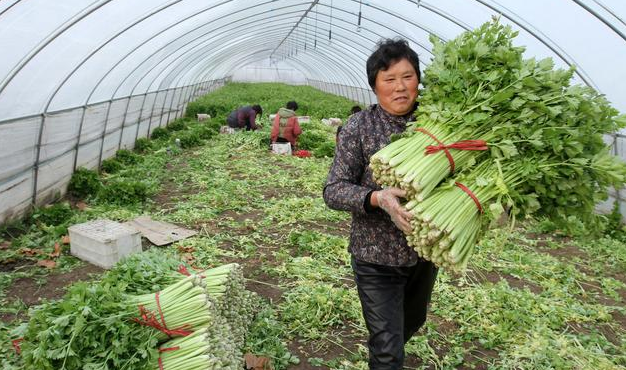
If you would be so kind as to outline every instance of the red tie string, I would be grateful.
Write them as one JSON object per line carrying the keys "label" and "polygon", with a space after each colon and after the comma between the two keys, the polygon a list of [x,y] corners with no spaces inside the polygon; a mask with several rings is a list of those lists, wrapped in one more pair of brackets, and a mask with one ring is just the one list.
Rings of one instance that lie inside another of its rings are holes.
{"label": "red tie string", "polygon": [[180,265],[177,271],[182,274],[186,276],[190,276],[191,275],[188,270],[184,265]]}
{"label": "red tie string", "polygon": [[[174,351],[180,349],[179,345],[175,347],[171,347],[159,349],[159,353]],[[164,370],[164,369],[161,356],[159,354],[158,362],[159,368],[160,370]]]}
{"label": "red tie string", "polygon": [[12,345],[17,354],[19,355],[21,354],[21,350],[20,343],[25,339],[23,338],[17,338],[19,339],[12,340]]}
{"label": "red tie string", "polygon": [[175,329],[168,329],[162,311],[160,304],[159,295],[160,292],[156,292],[155,296],[157,307],[161,321],[157,319],[155,314],[151,312],[141,305],[138,307],[140,313],[141,319],[135,318],[133,320],[139,323],[139,324],[152,327],[164,333],[169,337],[180,336],[186,336],[192,334],[191,329],[189,331],[190,325],[186,324],[179,328]]}
{"label": "red tie string", "polygon": [[465,150],[486,150],[488,149],[486,141],[482,140],[465,140],[457,142],[452,144],[446,145],[441,144],[436,146],[432,145],[426,147],[426,154],[432,154],[437,152],[440,150],[450,149]]}
{"label": "red tie string", "polygon": [[448,149],[467,150],[488,150],[487,142],[483,140],[465,140],[446,145],[434,136],[434,135],[423,128],[416,128],[416,130],[425,134],[429,136],[440,145],[430,145],[426,147],[425,154],[428,155],[436,153],[441,150],[443,150],[450,163],[450,171],[452,174],[455,170],[455,163],[453,157]]}
{"label": "red tie string", "polygon": [[461,183],[455,181],[455,185],[459,187],[462,190],[469,195],[474,202],[476,204],[477,208],[481,214],[484,212],[482,207],[477,197],[473,194],[471,190]]}
{"label": "red tie string", "polygon": [[[425,129],[421,128],[418,128],[415,130],[423,133],[429,136],[438,143],[442,150],[444,150],[445,154],[449,161],[450,165],[450,172],[453,173],[455,169],[455,165],[454,160],[451,154],[447,148],[446,149],[445,144],[438,139],[432,134]],[[426,152],[426,154],[431,154],[427,152]]]}

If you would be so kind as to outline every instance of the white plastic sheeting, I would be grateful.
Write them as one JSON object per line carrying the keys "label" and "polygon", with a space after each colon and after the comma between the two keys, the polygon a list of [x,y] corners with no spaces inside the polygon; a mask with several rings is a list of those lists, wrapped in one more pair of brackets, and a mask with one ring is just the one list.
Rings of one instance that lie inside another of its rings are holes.
{"label": "white plastic sheeting", "polygon": [[[420,55],[422,66],[427,66],[431,58],[429,34],[447,40],[496,16],[519,31],[518,44],[526,46],[527,57],[552,57],[559,67],[576,66],[575,82],[589,85],[606,95],[616,108],[626,112],[626,85],[618,82],[626,79],[623,63],[626,58],[626,2],[618,0],[443,0],[433,1],[333,0],[311,1],[279,0],[252,1],[234,0],[5,0],[0,3],[0,221],[27,209],[30,204],[45,202],[63,192],[70,175],[77,166],[94,168],[120,148],[130,148],[138,138],[182,115],[187,103],[202,94],[217,88],[229,79],[302,83],[367,104],[376,101],[366,79],[364,64],[376,42],[384,37],[405,37]],[[610,138],[617,155],[626,156],[623,133]]]}

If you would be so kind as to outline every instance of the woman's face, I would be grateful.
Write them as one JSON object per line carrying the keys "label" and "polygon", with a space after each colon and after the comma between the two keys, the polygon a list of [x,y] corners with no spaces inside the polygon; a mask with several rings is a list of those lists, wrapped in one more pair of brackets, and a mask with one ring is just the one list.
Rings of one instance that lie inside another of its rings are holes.
{"label": "woman's face", "polygon": [[406,59],[402,59],[392,63],[387,70],[380,70],[377,74],[375,82],[375,92],[381,107],[386,111],[394,115],[401,116],[411,112],[418,94],[418,87],[419,81],[415,70],[410,62]]}

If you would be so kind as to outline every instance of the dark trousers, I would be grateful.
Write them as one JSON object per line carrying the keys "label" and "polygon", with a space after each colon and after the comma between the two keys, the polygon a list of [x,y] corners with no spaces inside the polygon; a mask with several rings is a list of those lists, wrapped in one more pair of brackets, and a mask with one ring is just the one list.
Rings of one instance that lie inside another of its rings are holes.
{"label": "dark trousers", "polygon": [[432,262],[420,260],[415,266],[405,267],[395,267],[378,265],[358,260],[353,257],[352,264],[363,313],[369,334],[368,344],[369,352],[369,369],[374,370],[402,370],[404,360],[404,345],[426,320],[427,308],[435,282],[437,269]]}

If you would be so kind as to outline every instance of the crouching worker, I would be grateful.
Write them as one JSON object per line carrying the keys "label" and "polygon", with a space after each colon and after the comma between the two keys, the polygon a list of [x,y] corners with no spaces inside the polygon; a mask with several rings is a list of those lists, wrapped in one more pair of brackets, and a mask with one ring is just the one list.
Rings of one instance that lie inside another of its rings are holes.
{"label": "crouching worker", "polygon": [[292,150],[295,150],[298,136],[302,133],[295,111],[298,107],[298,105],[295,101],[291,101],[286,104],[286,108],[280,108],[274,119],[271,135],[271,143],[290,143]]}
{"label": "crouching worker", "polygon": [[237,129],[241,129],[245,127],[247,131],[255,130],[259,129],[259,125],[255,123],[257,115],[262,115],[262,109],[260,105],[253,105],[251,106],[244,106],[237,109],[231,112],[227,118],[227,123],[229,127]]}

